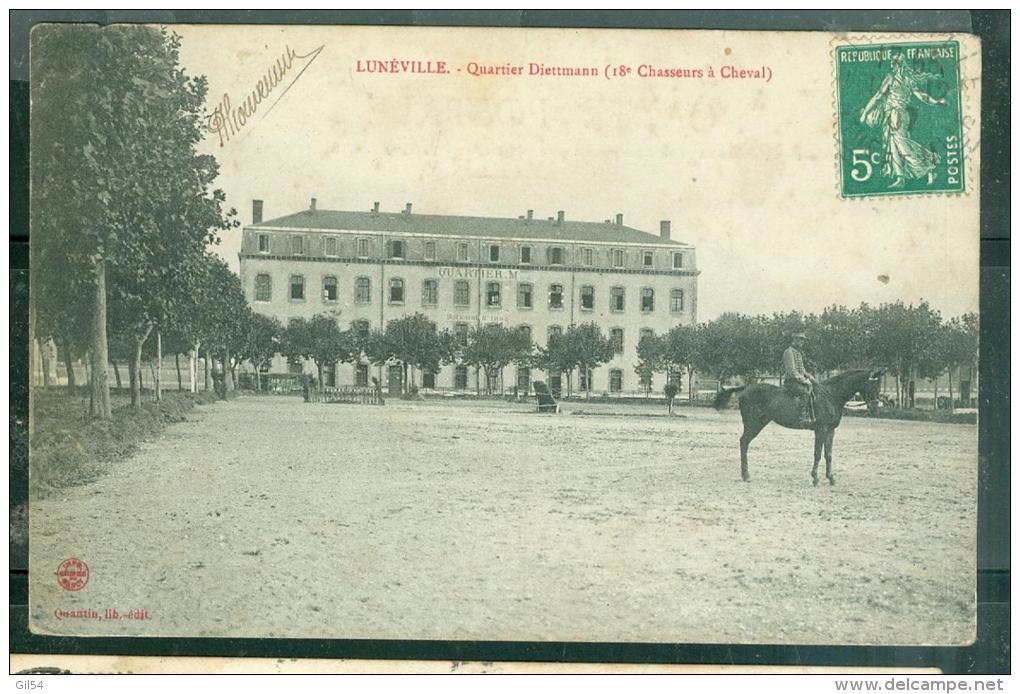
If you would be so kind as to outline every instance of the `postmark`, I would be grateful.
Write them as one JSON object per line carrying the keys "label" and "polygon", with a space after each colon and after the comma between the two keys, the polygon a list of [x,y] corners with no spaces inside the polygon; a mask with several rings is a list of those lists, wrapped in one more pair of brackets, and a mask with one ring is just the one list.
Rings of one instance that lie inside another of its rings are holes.
{"label": "postmark", "polygon": [[61,562],[55,573],[59,585],[65,590],[74,592],[83,589],[88,583],[90,575],[89,569],[86,563],[82,560],[74,557],[70,557]]}
{"label": "postmark", "polygon": [[964,193],[966,189],[964,135],[960,73],[960,47],[958,41],[941,41],[840,45],[835,46],[836,88],[840,191],[844,198],[885,196]]}

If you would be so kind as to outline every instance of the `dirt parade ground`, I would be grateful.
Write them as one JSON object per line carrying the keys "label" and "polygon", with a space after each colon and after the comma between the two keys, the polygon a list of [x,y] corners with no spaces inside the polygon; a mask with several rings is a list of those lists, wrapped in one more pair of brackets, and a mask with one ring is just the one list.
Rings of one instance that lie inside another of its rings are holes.
{"label": "dirt parade ground", "polygon": [[[305,404],[299,398],[246,397],[209,406],[115,466],[100,480],[31,503],[30,611],[33,631],[59,634],[413,639],[905,644],[968,643],[975,634],[976,427],[847,417],[834,436],[836,487],[810,483],[812,434],[768,426],[750,447],[750,484],[739,479],[739,412],[682,407],[672,419],[653,406],[570,403],[560,415],[534,414],[534,405],[467,401],[387,402],[386,406]],[[88,581],[79,591],[62,588],[57,567],[73,556],[88,566]]]}

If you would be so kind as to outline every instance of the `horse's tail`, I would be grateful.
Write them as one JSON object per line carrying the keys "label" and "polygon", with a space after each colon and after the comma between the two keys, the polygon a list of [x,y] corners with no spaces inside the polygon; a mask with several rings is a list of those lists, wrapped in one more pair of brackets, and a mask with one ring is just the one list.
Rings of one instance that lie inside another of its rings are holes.
{"label": "horse's tail", "polygon": [[723,409],[728,403],[733,395],[741,393],[747,386],[740,386],[738,387],[722,389],[716,396],[712,404],[712,407],[717,410]]}

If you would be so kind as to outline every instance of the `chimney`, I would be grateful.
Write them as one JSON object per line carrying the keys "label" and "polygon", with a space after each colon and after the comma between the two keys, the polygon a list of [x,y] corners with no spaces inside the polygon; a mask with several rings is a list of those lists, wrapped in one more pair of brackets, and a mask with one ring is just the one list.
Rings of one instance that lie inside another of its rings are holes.
{"label": "chimney", "polygon": [[373,204],[373,208],[372,212],[374,215],[378,215],[380,206],[380,202],[374,202]]}
{"label": "chimney", "polygon": [[671,224],[669,220],[661,220],[660,223],[660,235],[662,239],[667,241],[670,240],[671,234]]}
{"label": "chimney", "polygon": [[263,220],[263,201],[259,199],[253,199],[252,204],[252,224],[260,224]]}
{"label": "chimney", "polygon": [[317,203],[316,198],[312,197],[310,201],[310,211],[314,212],[316,209]]}
{"label": "chimney", "polygon": [[410,202],[406,203],[405,208],[403,213],[406,215],[410,215],[412,210],[412,204],[413,203]]}
{"label": "chimney", "polygon": [[560,209],[557,213],[557,224],[561,225],[564,221],[565,217],[565,211]]}
{"label": "chimney", "polygon": [[528,209],[526,215],[527,220],[529,220],[529,221],[533,219],[533,209]]}
{"label": "chimney", "polygon": [[621,213],[617,213],[616,216],[616,225],[618,226],[622,226],[623,224],[623,214]]}

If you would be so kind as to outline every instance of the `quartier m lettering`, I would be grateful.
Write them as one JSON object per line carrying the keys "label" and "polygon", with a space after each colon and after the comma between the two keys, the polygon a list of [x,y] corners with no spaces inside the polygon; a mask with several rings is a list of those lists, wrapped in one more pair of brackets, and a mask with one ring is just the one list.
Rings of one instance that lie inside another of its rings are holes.
{"label": "quartier m lettering", "polygon": [[254,118],[261,104],[269,98],[282,83],[298,62],[306,61],[297,74],[289,81],[284,89],[265,112],[266,116],[283,97],[312,63],[325,46],[320,46],[305,54],[297,54],[288,44],[283,53],[257,82],[241,102],[239,106],[233,107],[229,94],[224,94],[222,100],[207,118],[206,129],[219,137],[221,148],[232,138],[240,134],[245,126]]}

